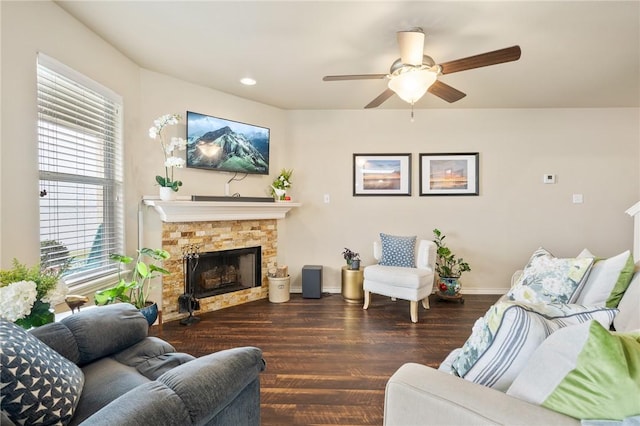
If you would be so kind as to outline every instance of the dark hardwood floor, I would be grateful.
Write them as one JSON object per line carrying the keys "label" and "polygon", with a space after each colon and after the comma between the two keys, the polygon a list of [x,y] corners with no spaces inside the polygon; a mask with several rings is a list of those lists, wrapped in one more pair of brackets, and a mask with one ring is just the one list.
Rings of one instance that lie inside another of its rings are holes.
{"label": "dark hardwood floor", "polygon": [[431,309],[427,311],[420,307],[418,324],[410,323],[409,302],[400,300],[394,302],[384,296],[372,295],[372,303],[366,312],[360,304],[347,304],[339,294],[324,294],[321,299],[303,299],[300,294],[292,294],[289,302],[276,304],[263,300],[200,315],[201,322],[190,326],[183,326],[176,321],[152,327],[150,333],[169,341],[178,350],[198,356],[237,346],[255,346],[262,349],[268,367],[261,375],[261,425],[382,425],[385,384],[390,377],[403,363],[414,362],[436,367],[451,350],[462,345],[470,334],[473,323],[498,299],[498,295],[465,295],[465,303],[439,300],[436,296],[431,296]]}

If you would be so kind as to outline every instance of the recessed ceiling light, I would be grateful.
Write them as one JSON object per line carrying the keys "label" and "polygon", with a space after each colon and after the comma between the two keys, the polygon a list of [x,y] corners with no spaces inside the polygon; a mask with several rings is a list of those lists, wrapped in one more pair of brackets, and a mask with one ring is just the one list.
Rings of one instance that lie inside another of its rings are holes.
{"label": "recessed ceiling light", "polygon": [[248,77],[244,77],[246,78],[243,78],[239,81],[244,85],[251,86],[256,84],[256,80],[253,79]]}

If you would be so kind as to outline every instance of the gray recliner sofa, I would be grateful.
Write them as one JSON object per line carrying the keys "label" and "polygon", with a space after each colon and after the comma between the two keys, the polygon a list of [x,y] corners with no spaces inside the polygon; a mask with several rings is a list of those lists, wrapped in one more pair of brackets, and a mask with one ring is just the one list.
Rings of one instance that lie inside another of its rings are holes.
{"label": "gray recliner sofa", "polygon": [[[261,349],[253,347],[244,347],[221,351],[198,358],[177,351],[168,343],[158,338],[148,336],[148,324],[143,315],[130,304],[115,304],[82,311],[57,322],[34,329],[29,333],[81,368],[84,379],[72,417],[64,420],[64,424],[117,425],[260,425],[260,373],[266,368]],[[11,424],[3,403],[2,425]],[[3,387],[6,378],[3,370]],[[11,332],[21,332],[12,327]]]}

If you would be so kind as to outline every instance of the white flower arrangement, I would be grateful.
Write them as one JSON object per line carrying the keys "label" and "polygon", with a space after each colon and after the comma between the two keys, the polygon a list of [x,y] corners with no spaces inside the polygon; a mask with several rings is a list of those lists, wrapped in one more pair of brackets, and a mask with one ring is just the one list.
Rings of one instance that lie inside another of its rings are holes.
{"label": "white flower arrangement", "polygon": [[63,270],[59,268],[46,268],[42,270],[37,266],[29,268],[14,260],[12,269],[0,271],[0,317],[4,319],[15,323],[25,328],[29,328],[42,325],[54,321],[52,306],[63,302],[69,289],[60,277]]}
{"label": "white flower arrangement", "polygon": [[274,180],[271,186],[273,196],[277,197],[277,199],[282,199],[286,196],[286,192],[291,186],[291,177],[293,170],[282,169],[279,176]]}
{"label": "white flower arrangement", "polygon": [[30,314],[37,297],[36,283],[32,281],[20,281],[12,283],[0,288],[0,316],[6,320],[13,322],[17,320],[25,318],[28,314]]}
{"label": "white flower arrangement", "polygon": [[163,187],[168,187],[177,192],[182,183],[180,180],[174,180],[174,168],[183,168],[185,164],[185,159],[173,155],[175,150],[184,151],[186,148],[186,141],[182,138],[172,137],[167,143],[163,136],[163,129],[167,126],[178,124],[182,117],[178,114],[166,114],[154,120],[154,125],[149,130],[149,137],[152,139],[159,139],[165,160],[164,162],[165,172],[164,176],[156,175],[156,182]]}

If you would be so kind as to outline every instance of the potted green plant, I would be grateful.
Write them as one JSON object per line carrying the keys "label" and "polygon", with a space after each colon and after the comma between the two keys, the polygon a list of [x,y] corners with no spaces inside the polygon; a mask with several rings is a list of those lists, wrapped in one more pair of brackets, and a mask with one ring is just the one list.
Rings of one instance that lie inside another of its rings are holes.
{"label": "potted green plant", "polygon": [[458,294],[460,290],[460,286],[459,279],[464,272],[471,271],[470,265],[462,258],[455,255],[446,245],[444,241],[446,237],[440,230],[434,228],[434,242],[437,248],[436,255],[436,272],[439,278],[439,282],[438,287],[443,294],[450,296],[454,296]]}
{"label": "potted green plant", "polygon": [[356,270],[360,268],[360,260],[359,253],[354,252],[347,248],[345,248],[342,254],[344,259],[345,259],[347,264],[351,270]]}
{"label": "potted green plant", "polygon": [[[158,265],[160,262],[171,257],[167,251],[160,249],[143,248],[136,251],[138,254],[136,259],[120,254],[111,254],[110,259],[120,263],[118,273],[118,283],[112,287],[96,291],[94,298],[96,305],[103,305],[118,302],[130,303],[137,307],[145,316],[150,325],[154,323],[157,317],[157,304],[148,300],[151,280],[161,275],[166,275],[170,272]],[[123,266],[130,264],[135,260],[135,264],[127,273],[123,273]]]}
{"label": "potted green plant", "polygon": [[287,200],[287,191],[291,186],[291,176],[293,172],[293,168],[288,170],[283,168],[280,173],[278,177],[274,179],[273,183],[271,185],[271,192],[275,199],[285,201]]}
{"label": "potted green plant", "polygon": [[55,316],[53,309],[56,305],[64,302],[68,289],[61,276],[66,270],[60,265],[54,267],[43,263],[29,267],[14,259],[12,268],[7,270],[0,270],[0,318],[13,322],[26,329],[43,325],[55,321]]}

